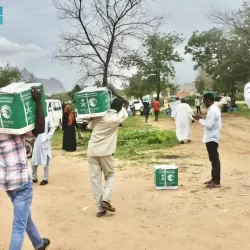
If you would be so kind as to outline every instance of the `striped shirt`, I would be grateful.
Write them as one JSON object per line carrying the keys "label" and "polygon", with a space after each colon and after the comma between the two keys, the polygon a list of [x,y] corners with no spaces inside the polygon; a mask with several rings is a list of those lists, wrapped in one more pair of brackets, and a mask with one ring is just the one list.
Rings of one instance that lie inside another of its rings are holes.
{"label": "striped shirt", "polygon": [[31,132],[29,132],[20,136],[21,135],[0,134],[0,189],[5,191],[14,190],[20,188],[24,184],[28,182],[32,182],[32,178],[29,169],[28,162],[26,156],[26,151],[24,141],[29,140],[35,139]]}

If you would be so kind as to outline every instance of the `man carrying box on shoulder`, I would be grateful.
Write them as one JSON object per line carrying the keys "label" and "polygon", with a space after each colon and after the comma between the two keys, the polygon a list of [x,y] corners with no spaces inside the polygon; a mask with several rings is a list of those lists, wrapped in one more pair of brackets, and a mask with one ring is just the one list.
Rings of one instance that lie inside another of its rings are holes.
{"label": "man carrying box on shoulder", "polygon": [[[101,217],[107,213],[107,211],[115,213],[116,209],[110,205],[110,200],[113,189],[114,183],[114,156],[116,149],[118,129],[120,124],[128,117],[127,109],[129,105],[128,101],[118,95],[112,87],[107,87],[114,93],[112,94],[119,97],[113,100],[111,107],[108,111],[103,117],[99,117],[93,118],[91,122],[89,123],[88,128],[92,130],[92,132],[88,147],[88,159],[89,173],[93,194],[96,201],[97,207],[97,217]],[[102,190],[102,171],[104,173],[105,183],[105,187],[103,192]]]}
{"label": "man carrying box on shoulder", "polygon": [[32,88],[32,96],[36,104],[36,117],[34,130],[23,135],[0,134],[0,189],[6,191],[12,202],[14,207],[14,216],[11,240],[9,250],[22,250],[25,232],[27,232],[35,250],[44,250],[49,246],[50,242],[48,239],[43,239],[41,238],[37,229],[31,218],[31,206],[33,193],[32,182],[32,177],[29,171],[28,163],[26,157],[26,151],[24,141],[33,139],[40,134],[44,132],[45,126],[45,120],[41,102],[41,91],[37,88]]}

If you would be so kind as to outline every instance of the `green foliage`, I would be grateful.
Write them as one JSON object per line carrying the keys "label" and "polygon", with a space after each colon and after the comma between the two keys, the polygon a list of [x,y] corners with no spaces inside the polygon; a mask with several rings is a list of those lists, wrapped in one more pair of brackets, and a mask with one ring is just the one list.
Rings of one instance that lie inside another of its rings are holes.
{"label": "green foliage", "polygon": [[194,32],[186,47],[186,52],[192,55],[196,64],[194,69],[202,69],[211,76],[214,82],[213,86],[213,90],[217,91],[220,93],[228,93],[234,103],[235,100],[235,95],[237,91],[242,91],[244,83],[250,81],[250,49],[249,51],[250,42],[246,39],[242,41],[244,38],[231,33],[227,33],[222,30],[213,28],[212,30],[201,32]]}
{"label": "green foliage", "polygon": [[148,79],[143,79],[143,77],[138,73],[134,75],[129,79],[129,85],[125,84],[122,85],[123,89],[124,92],[127,97],[131,97],[132,96],[138,99],[142,99],[142,97],[146,95],[151,93],[153,90],[152,86],[149,81],[146,80]]}
{"label": "green foliage", "polygon": [[240,92],[236,93],[235,97],[236,95],[236,100],[240,101],[244,101],[245,99],[244,98],[244,94],[241,92]]}
{"label": "green foliage", "polygon": [[135,68],[137,69],[137,75],[142,76],[142,80],[146,79],[146,81],[140,81],[144,84],[138,84],[139,88],[148,89],[148,85],[151,85],[153,90],[157,92],[157,96],[159,97],[161,90],[165,88],[170,85],[170,81],[175,75],[174,62],[180,62],[183,60],[176,50],[176,46],[178,46],[183,40],[181,37],[175,34],[170,34],[164,35],[158,34],[154,34],[148,36],[144,43],[145,53],[141,54],[135,53],[127,57],[125,57],[120,61],[121,65],[128,69]]}
{"label": "green foliage", "polygon": [[[117,146],[116,157],[123,159],[132,159],[139,158],[146,151],[165,149],[174,146],[178,144],[175,133],[171,131],[159,131],[150,129],[150,126],[145,124],[141,122],[135,117],[129,117],[124,123],[124,128],[119,129]],[[62,131],[57,131],[52,139],[52,144],[53,148],[57,149],[61,149],[62,141]],[[78,146],[82,147],[85,151],[87,149],[88,143],[91,135],[90,132],[84,132],[84,138],[78,141]]]}
{"label": "green foliage", "polygon": [[10,64],[7,64],[4,68],[0,68],[0,87],[3,87],[8,85],[13,82],[19,82],[21,79],[22,78],[20,70],[16,67],[11,67]]}
{"label": "green foliage", "polygon": [[191,106],[195,106],[195,103],[196,95],[191,95],[193,96],[188,96],[187,103]]}
{"label": "green foliage", "polygon": [[198,93],[202,94],[204,90],[212,90],[214,87],[214,82],[211,76],[206,73],[205,71],[201,70],[195,80],[195,86],[197,90]]}
{"label": "green foliage", "polygon": [[68,91],[68,95],[69,95],[71,100],[73,100],[76,93],[82,90],[84,88],[79,85],[77,83],[69,93]]}
{"label": "green foliage", "polygon": [[[120,158],[124,158],[128,159],[137,155],[141,152],[149,150],[164,149],[177,145],[178,141],[177,140],[174,132],[164,131],[148,130],[142,129],[144,130],[134,129],[123,129],[119,130],[116,155]],[[80,146],[87,147],[90,137],[90,133],[84,133],[84,138],[80,141],[78,143]]]}

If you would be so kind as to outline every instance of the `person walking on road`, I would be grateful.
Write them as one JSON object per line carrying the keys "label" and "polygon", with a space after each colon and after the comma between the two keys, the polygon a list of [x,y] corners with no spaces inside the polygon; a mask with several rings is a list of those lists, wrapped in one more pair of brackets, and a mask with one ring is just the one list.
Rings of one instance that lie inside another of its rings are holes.
{"label": "person walking on road", "polygon": [[158,97],[153,101],[152,105],[154,110],[155,117],[155,121],[157,122],[159,118],[160,106],[159,98]]}
{"label": "person walking on road", "polygon": [[7,194],[11,200],[14,208],[14,216],[12,228],[12,235],[9,250],[22,250],[25,233],[25,231],[28,235],[35,250],[45,250],[50,244],[50,240],[41,238],[39,233],[31,217],[31,206],[33,195],[32,177],[29,169],[28,162],[26,158],[26,151],[24,141],[27,140],[31,141],[40,134],[44,133],[45,127],[45,120],[41,100],[41,91],[37,88],[32,88],[32,95],[36,105],[36,113],[35,126],[34,130],[23,135],[0,134],[0,188],[7,192]]}
{"label": "person walking on road", "polygon": [[148,100],[144,100],[146,101],[143,101],[143,111],[145,119],[145,123],[149,122],[148,121],[149,116],[150,112],[150,107],[151,109],[150,104],[150,102]]}
{"label": "person walking on road", "polygon": [[[113,192],[115,176],[114,175],[115,172],[114,167],[114,156],[116,149],[118,129],[120,124],[128,117],[127,109],[130,103],[124,99],[117,94],[116,94],[114,89],[111,86],[110,89],[114,95],[120,97],[114,99],[108,112],[102,117],[97,117],[92,119],[88,126],[89,129],[92,130],[91,137],[89,141],[88,150],[88,165],[90,180],[94,197],[96,201],[97,209],[97,217],[101,217],[105,215],[107,211],[111,212],[115,212],[117,210],[110,203],[112,192]],[[102,188],[102,171],[104,173],[105,183],[105,187],[103,192]]]}
{"label": "person walking on road", "polygon": [[51,149],[51,145],[50,141],[55,131],[53,121],[51,116],[47,116],[45,120],[45,132],[42,134],[38,135],[38,136],[35,141],[32,159],[32,167],[33,171],[32,175],[33,179],[33,183],[37,183],[38,181],[37,172],[39,164],[40,165],[44,168],[44,174],[43,181],[39,184],[42,185],[46,185],[48,184],[49,172],[49,168],[52,156]]}
{"label": "person walking on road", "polygon": [[209,157],[209,159],[212,165],[211,178],[212,179],[204,183],[205,184],[207,188],[216,188],[221,187],[221,165],[218,151],[219,143],[220,133],[222,126],[221,118],[221,114],[220,110],[217,105],[214,104],[214,97],[212,93],[208,93],[204,95],[204,104],[208,109],[206,120],[200,118],[198,115],[195,117],[204,128],[204,134],[203,141],[206,145],[207,150]]}
{"label": "person walking on road", "polygon": [[177,96],[176,101],[172,102],[171,107],[171,116],[173,120],[175,119],[176,115],[176,111],[179,104],[181,104],[181,102]]}
{"label": "person walking on road", "polygon": [[193,111],[189,105],[189,104],[186,103],[185,99],[182,99],[181,101],[182,103],[177,107],[175,120],[176,126],[176,134],[178,141],[182,144],[186,143],[184,141],[191,142],[191,124],[194,120],[193,115],[194,115]]}
{"label": "person walking on road", "polygon": [[196,113],[199,114],[200,113],[201,115],[201,108],[200,107],[201,103],[199,97],[196,97],[195,102],[196,109]]}

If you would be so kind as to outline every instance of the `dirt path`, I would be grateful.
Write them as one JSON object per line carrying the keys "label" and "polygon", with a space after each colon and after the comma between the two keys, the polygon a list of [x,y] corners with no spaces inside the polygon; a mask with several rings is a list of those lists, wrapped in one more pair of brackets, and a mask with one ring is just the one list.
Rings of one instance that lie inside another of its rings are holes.
{"label": "dirt path", "polygon": [[[37,224],[41,233],[52,240],[51,250],[164,250],[168,249],[181,250],[219,250],[250,249],[249,233],[250,229],[250,192],[250,153],[249,147],[250,143],[249,132],[250,121],[243,118],[230,116],[223,118],[223,129],[220,149],[222,165],[222,188],[215,190],[207,190],[203,187],[202,183],[209,178],[210,167],[204,145],[200,142],[203,132],[198,123],[193,125],[193,143],[180,146],[165,151],[162,159],[157,159],[159,163],[178,164],[180,171],[179,178],[180,188],[176,191],[155,191],[153,185],[152,164],[124,164],[122,169],[118,168],[115,189],[112,202],[117,209],[117,213],[99,219],[95,217],[95,205],[90,189],[87,168],[87,162],[79,157],[71,157],[67,154],[55,151],[51,173],[50,185],[44,187],[34,186],[33,217]],[[0,250],[7,250],[11,231],[12,209],[10,202],[4,193],[0,193]],[[173,121],[166,120],[153,125],[163,129],[174,129]],[[24,250],[32,250],[31,244],[26,236]],[[85,211],[81,210],[86,206],[90,207]],[[175,155],[181,158],[173,159]]]}

